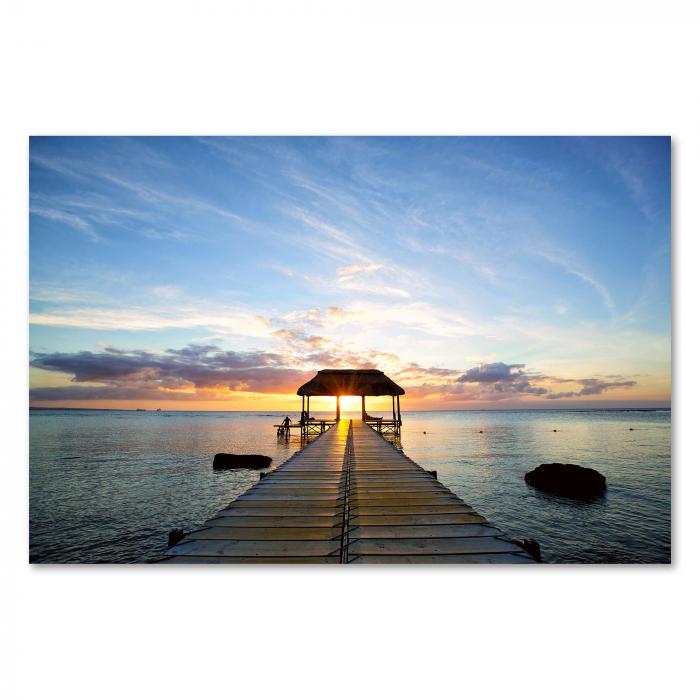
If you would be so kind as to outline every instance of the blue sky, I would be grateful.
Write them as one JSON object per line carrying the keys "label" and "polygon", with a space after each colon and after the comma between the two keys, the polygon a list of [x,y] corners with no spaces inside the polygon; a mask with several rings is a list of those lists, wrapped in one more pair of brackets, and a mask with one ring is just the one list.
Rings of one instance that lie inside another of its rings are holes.
{"label": "blue sky", "polygon": [[292,393],[314,370],[335,366],[378,366],[406,387],[408,405],[416,408],[547,407],[610,405],[667,405],[670,398],[670,138],[77,138],[35,137],[30,140],[30,397],[33,405],[164,406],[188,408],[296,408]]}

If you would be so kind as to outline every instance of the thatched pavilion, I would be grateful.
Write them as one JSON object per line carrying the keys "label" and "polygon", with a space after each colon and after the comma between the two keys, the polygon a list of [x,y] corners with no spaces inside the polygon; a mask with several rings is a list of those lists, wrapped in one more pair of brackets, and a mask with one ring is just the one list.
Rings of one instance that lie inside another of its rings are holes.
{"label": "thatched pavilion", "polygon": [[[399,434],[401,425],[400,396],[406,392],[381,371],[376,369],[325,369],[318,372],[316,376],[297,390],[297,394],[302,397],[302,417],[310,417],[309,408],[310,396],[336,397],[336,421],[340,420],[340,396],[360,396],[362,400],[362,419],[380,432]],[[365,408],[365,396],[392,396],[392,419],[376,418],[368,415]]]}

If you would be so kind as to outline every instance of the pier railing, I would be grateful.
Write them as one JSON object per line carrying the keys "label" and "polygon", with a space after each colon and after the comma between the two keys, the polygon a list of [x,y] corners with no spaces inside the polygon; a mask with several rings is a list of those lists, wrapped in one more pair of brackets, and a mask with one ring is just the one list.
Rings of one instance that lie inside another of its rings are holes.
{"label": "pier railing", "polygon": [[[274,427],[277,428],[277,436],[289,439],[293,431],[300,431],[301,438],[307,438],[320,435],[336,425],[337,421],[334,419],[310,419],[312,420],[295,422],[275,424]],[[402,422],[400,419],[389,419],[368,417],[364,419],[364,423],[381,435],[400,435]]]}

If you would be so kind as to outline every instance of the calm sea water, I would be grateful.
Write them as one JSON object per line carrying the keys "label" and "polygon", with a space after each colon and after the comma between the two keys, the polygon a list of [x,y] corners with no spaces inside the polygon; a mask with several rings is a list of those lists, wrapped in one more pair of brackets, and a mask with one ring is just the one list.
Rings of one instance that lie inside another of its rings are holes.
{"label": "calm sea water", "polygon": [[[671,411],[471,411],[467,412],[406,412],[401,446],[408,455],[427,469],[437,469],[439,479],[511,537],[535,537],[547,562],[669,563],[671,555]],[[221,412],[149,412],[34,410],[30,412],[30,560],[34,562],[142,562],[164,553],[170,528],[192,529],[260,479],[257,471],[212,471],[211,464],[215,452],[261,453],[271,456],[275,467],[301,447],[298,441],[278,441],[273,426],[280,414]],[[607,477],[608,490],[604,497],[588,504],[541,493],[526,485],[522,475],[542,462],[570,462],[597,469]]]}

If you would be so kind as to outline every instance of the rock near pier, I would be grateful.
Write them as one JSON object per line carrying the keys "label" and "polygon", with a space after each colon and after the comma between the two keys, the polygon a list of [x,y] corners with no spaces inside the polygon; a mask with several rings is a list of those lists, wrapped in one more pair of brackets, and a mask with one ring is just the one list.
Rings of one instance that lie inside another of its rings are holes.
{"label": "rock near pier", "polygon": [[268,456],[258,455],[243,455],[223,453],[219,453],[214,456],[213,465],[213,469],[257,469],[266,468],[270,466],[272,458]]}
{"label": "rock near pier", "polygon": [[589,500],[600,496],[606,491],[606,478],[596,470],[572,464],[550,463],[552,464],[542,464],[535,469],[525,474],[524,479],[529,485],[547,492],[585,500]]}

